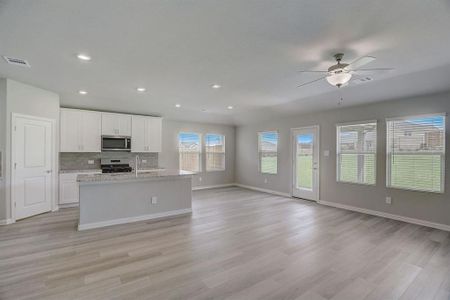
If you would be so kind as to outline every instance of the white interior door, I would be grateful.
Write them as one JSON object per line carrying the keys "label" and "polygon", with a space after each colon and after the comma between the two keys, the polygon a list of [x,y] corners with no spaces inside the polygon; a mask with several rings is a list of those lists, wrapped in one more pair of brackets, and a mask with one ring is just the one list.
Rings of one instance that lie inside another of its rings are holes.
{"label": "white interior door", "polygon": [[52,210],[51,209],[52,193],[52,165],[53,125],[51,121],[42,119],[24,116],[13,116],[13,141],[12,146],[13,154],[12,158],[13,170],[12,195],[13,205],[15,205],[15,220],[20,219]]}
{"label": "white interior door", "polygon": [[312,126],[310,127],[298,128],[292,130],[293,176],[293,196],[301,198],[315,201],[319,200],[319,126]]}

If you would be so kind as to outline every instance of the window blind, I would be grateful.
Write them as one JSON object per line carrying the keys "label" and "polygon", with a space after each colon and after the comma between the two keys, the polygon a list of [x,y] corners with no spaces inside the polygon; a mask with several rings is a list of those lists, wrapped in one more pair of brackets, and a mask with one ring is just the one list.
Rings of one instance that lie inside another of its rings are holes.
{"label": "window blind", "polygon": [[391,187],[414,190],[437,192],[444,192],[445,148],[445,114],[438,114],[440,115],[420,116],[387,120],[387,186]]}
{"label": "window blind", "polygon": [[375,184],[376,180],[376,155],[377,133],[377,125],[376,121],[370,121],[356,124],[342,125],[337,125],[337,180],[343,182],[347,182],[365,184]]}
{"label": "window blind", "polygon": [[225,136],[217,134],[205,134],[205,142],[206,164],[206,171],[216,171],[225,170]]}
{"label": "window blind", "polygon": [[268,174],[277,174],[277,155],[278,133],[271,131],[269,132],[262,132],[258,133],[258,144],[259,164],[260,172]]}
{"label": "window blind", "polygon": [[179,169],[183,170],[195,172],[201,172],[201,141],[200,134],[196,133],[180,133],[178,137],[179,149]]}

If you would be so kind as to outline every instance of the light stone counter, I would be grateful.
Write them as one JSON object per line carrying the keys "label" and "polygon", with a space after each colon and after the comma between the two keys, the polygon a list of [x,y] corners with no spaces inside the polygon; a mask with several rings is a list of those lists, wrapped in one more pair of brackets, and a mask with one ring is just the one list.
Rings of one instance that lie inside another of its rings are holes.
{"label": "light stone counter", "polygon": [[100,173],[103,171],[100,169],[71,169],[67,170],[60,170],[59,173],[62,174],[80,173]]}
{"label": "light stone counter", "polygon": [[194,173],[187,171],[179,170],[156,170],[155,171],[149,170],[139,170],[137,175],[133,172],[125,173],[113,173],[91,174],[81,174],[77,177],[77,181],[81,184],[89,183],[96,182],[94,183],[105,182],[118,181],[149,180],[156,179],[164,177],[171,177],[190,176],[194,174]]}

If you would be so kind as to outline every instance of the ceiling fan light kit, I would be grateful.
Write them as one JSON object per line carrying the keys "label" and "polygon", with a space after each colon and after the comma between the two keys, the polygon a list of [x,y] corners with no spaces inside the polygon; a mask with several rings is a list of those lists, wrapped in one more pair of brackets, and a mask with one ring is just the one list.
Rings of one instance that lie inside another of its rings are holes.
{"label": "ceiling fan light kit", "polygon": [[337,63],[329,67],[327,71],[320,71],[312,70],[300,71],[305,73],[309,72],[316,73],[323,73],[325,76],[322,77],[309,82],[303,83],[297,87],[301,87],[324,79],[330,84],[334,86],[339,88],[345,86],[349,83],[352,78],[353,74],[358,74],[358,71],[384,71],[393,70],[389,68],[361,69],[361,67],[374,61],[376,58],[372,56],[364,56],[359,58],[355,60],[349,64],[345,63],[341,63],[344,55],[343,53],[338,53],[333,56],[337,62]]}
{"label": "ceiling fan light kit", "polygon": [[352,76],[352,74],[343,72],[341,73],[335,73],[327,76],[326,78],[327,82],[334,86],[339,87],[337,88],[347,85],[350,80]]}

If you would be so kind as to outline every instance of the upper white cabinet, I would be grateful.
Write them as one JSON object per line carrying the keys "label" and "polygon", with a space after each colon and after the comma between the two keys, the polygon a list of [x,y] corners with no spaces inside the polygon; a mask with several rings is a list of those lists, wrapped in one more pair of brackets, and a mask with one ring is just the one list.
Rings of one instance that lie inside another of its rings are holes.
{"label": "upper white cabinet", "polygon": [[62,108],[61,113],[60,144],[60,152],[101,152],[101,112],[88,111],[73,109],[69,109]]}
{"label": "upper white cabinet", "polygon": [[132,115],[132,143],[131,141],[132,148],[132,152],[161,152],[161,141],[162,119],[158,117],[152,117]]}
{"label": "upper white cabinet", "polygon": [[101,119],[102,135],[115,136],[131,136],[132,130],[132,116],[123,114],[105,113],[101,113]]}

